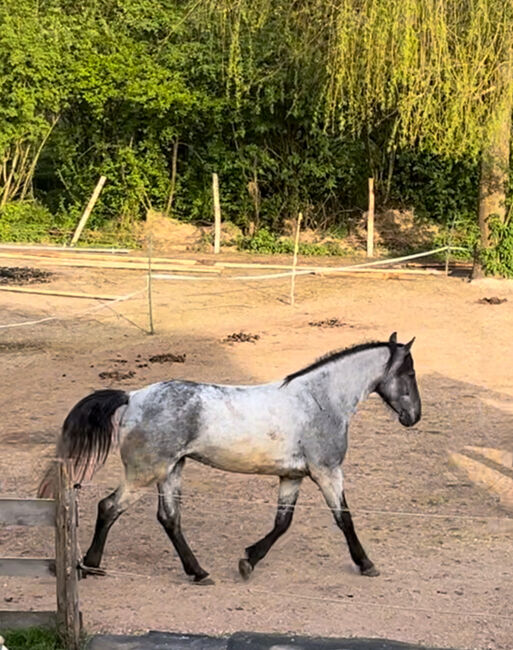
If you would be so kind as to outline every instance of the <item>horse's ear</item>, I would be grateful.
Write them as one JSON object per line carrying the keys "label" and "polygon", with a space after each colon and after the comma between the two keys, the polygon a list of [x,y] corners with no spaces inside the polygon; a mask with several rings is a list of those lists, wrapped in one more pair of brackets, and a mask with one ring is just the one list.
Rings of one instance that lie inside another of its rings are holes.
{"label": "horse's ear", "polygon": [[416,337],[413,337],[408,343],[404,345],[404,348],[406,352],[409,352],[414,342]]}
{"label": "horse's ear", "polygon": [[389,340],[389,344],[393,346],[396,346],[397,344],[397,332],[393,332],[390,337]]}

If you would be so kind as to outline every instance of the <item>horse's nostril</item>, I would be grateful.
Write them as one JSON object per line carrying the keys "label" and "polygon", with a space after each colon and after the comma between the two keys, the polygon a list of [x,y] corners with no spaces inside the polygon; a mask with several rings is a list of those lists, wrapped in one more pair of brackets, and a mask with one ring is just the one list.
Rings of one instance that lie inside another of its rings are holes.
{"label": "horse's nostril", "polygon": [[399,417],[399,422],[404,426],[409,427],[414,425],[417,421],[415,417],[410,415],[408,412],[403,410],[400,414]]}

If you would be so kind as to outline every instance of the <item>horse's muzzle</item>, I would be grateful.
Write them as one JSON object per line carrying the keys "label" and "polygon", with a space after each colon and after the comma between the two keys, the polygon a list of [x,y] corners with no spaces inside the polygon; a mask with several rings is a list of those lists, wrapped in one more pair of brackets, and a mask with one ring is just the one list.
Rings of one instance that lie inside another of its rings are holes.
{"label": "horse's muzzle", "polygon": [[420,412],[415,414],[410,414],[408,411],[402,410],[399,415],[399,421],[403,426],[408,427],[414,426],[421,418]]}

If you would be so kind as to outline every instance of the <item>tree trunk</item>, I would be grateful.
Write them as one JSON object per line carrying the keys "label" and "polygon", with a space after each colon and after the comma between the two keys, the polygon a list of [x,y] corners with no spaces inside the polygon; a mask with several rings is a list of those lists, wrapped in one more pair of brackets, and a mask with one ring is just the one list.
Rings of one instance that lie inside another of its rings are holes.
{"label": "tree trunk", "polygon": [[497,215],[502,222],[506,218],[506,192],[508,184],[509,172],[510,144],[512,120],[512,102],[510,97],[509,101],[505,101],[497,116],[497,123],[482,154],[479,194],[479,223],[481,238],[481,248],[488,248],[491,244],[490,237],[489,220],[492,215]]}
{"label": "tree trunk", "polygon": [[[478,219],[480,231],[480,245],[474,252],[474,263],[471,278],[476,279],[484,276],[484,271],[482,267],[480,251],[491,247],[492,243],[490,235],[490,217],[495,216],[504,223],[506,216],[506,194],[510,170],[510,146],[512,123],[513,97],[510,90],[502,104],[498,107],[493,125],[490,131],[488,140],[483,149],[481,162],[479,192]],[[511,77],[512,65],[506,67],[506,74]]]}

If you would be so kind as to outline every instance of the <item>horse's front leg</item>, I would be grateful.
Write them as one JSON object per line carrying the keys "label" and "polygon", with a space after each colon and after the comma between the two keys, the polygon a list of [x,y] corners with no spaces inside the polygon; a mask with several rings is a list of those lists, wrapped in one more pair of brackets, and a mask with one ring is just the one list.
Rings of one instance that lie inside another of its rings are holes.
{"label": "horse's front leg", "polygon": [[200,565],[188,544],[181,530],[180,506],[181,492],[181,474],[185,459],[180,459],[169,474],[165,482],[158,484],[159,496],[157,517],[175,548],[179,556],[186,574],[194,577],[194,582],[198,582],[203,581],[209,575]]}
{"label": "horse's front leg", "polygon": [[343,475],[341,467],[330,469],[322,467],[310,468],[311,479],[318,485],[325,499],[328,506],[332,511],[335,521],[344,534],[348,545],[350,554],[353,561],[359,568],[362,575],[374,577],[379,575],[379,571],[368,557],[359,540],[356,534],[350,512],[345,497],[343,489]]}
{"label": "horse's front leg", "polygon": [[280,478],[280,483],[278,501],[278,506],[273,529],[264,537],[252,545],[245,549],[246,557],[239,561],[239,572],[244,579],[248,579],[254,568],[259,561],[263,559],[277,539],[285,533],[289,527],[291,523],[302,479],[292,479]]}

